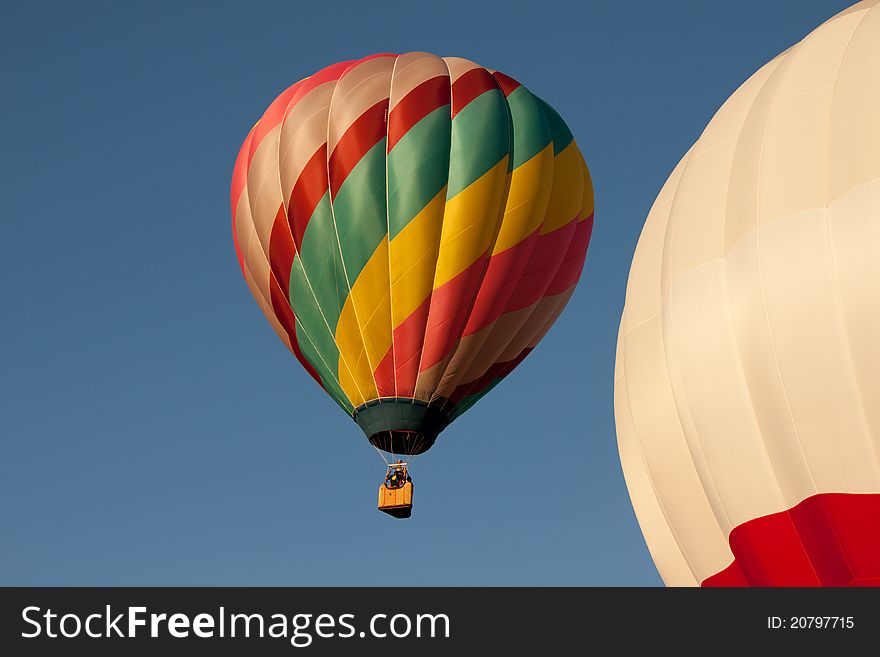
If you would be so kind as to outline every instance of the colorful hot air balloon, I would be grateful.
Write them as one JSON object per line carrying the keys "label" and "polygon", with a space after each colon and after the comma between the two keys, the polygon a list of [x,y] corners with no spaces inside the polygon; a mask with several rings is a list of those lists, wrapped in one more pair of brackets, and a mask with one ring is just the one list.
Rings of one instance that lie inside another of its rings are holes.
{"label": "colorful hot air balloon", "polygon": [[332,65],[291,86],[275,99],[245,139],[234,168],[231,196],[236,251],[248,285],[270,323],[304,368],[359,425],[376,448],[401,454],[421,454],[433,444],[439,432],[508,374],[537,344],[565,306],[581,273],[593,222],[593,194],[587,167],[565,123],[551,107],[508,76],[463,59],[417,53],[381,54]]}
{"label": "colorful hot air balloon", "polygon": [[880,6],[873,0],[845,10],[759,70],[723,106],[669,178],[649,214],[633,260],[619,336],[615,380],[615,410],[620,454],[627,484],[647,545],[666,584],[674,585],[880,585],[880,247]]}

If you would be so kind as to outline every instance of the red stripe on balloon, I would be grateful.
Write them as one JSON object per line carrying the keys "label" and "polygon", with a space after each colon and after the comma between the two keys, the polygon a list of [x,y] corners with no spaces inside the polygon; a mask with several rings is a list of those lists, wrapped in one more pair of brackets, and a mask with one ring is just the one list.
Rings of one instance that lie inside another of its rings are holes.
{"label": "red stripe on balloon", "polygon": [[584,264],[592,232],[593,222],[592,213],[588,218],[577,223],[576,229],[565,258],[561,264],[553,280],[543,296],[553,296],[567,290],[579,280]]}
{"label": "red stripe on balloon", "polygon": [[326,167],[326,152],[327,146],[325,142],[313,155],[303,169],[293,188],[288,205],[289,209],[289,222],[294,241],[298,250],[301,248],[304,234],[309,221],[316,207],[327,192],[328,186]]}
{"label": "red stripe on balloon", "polygon": [[396,379],[396,392],[398,396],[409,397],[414,395],[420,357],[425,335],[425,329],[430,308],[431,299],[430,294],[393,332],[392,346],[377,369],[386,370],[390,362],[394,367],[394,375]]}
{"label": "red stripe on balloon", "polygon": [[317,73],[294,84],[282,92],[267,109],[254,128],[254,138],[249,150],[248,161],[249,162],[265,136],[285,118],[296,104],[310,92],[321,85],[338,79],[350,66],[354,60],[349,60],[326,67]]}
{"label": "red stripe on balloon", "polygon": [[539,239],[538,230],[512,247],[506,250],[491,256],[472,310],[462,335],[469,335],[482,329],[498,319],[505,310],[513,295],[517,290],[520,279],[525,272]]}
{"label": "red stripe on balloon", "polygon": [[404,96],[390,112],[388,127],[388,138],[387,149],[389,153],[405,134],[422,119],[433,111],[450,103],[450,84],[448,76],[439,76],[429,79],[419,84]]}
{"label": "red stripe on balloon", "polygon": [[307,94],[319,86],[328,82],[338,80],[344,72],[354,64],[358,60],[348,60],[328,66],[298,83],[298,93],[292,106]]}
{"label": "red stripe on balloon", "polygon": [[284,90],[268,107],[255,126],[253,130],[254,134],[248,153],[248,165],[252,160],[253,156],[267,134],[280,124],[284,117],[292,100],[301,87],[304,82],[300,81]]}
{"label": "red stripe on balloon", "polygon": [[[573,221],[557,230],[539,237],[532,252],[527,269],[522,275],[512,279],[517,288],[505,303],[505,307],[497,316],[533,305],[545,297],[561,294],[576,285],[582,271],[593,226],[593,214],[581,222]],[[531,349],[527,348],[511,361],[493,364],[479,379],[459,385],[450,397],[452,403],[458,403],[466,396],[478,393],[499,378],[506,376],[527,356]],[[469,334],[474,327],[483,328],[475,321],[470,321],[463,334]],[[560,262],[560,255],[563,251],[565,255]],[[487,313],[483,318],[488,319],[491,315]],[[477,311],[476,303],[472,319]],[[493,259],[503,254],[496,254]]]}
{"label": "red stripe on balloon", "polygon": [[292,85],[283,91],[272,103],[248,134],[239,151],[234,168],[231,187],[231,204],[234,215],[240,196],[247,182],[247,171],[253,155],[266,135],[282,121],[296,103],[311,91],[322,84],[338,79],[354,60],[347,60],[327,67],[311,76]]}
{"label": "red stripe on balloon", "polygon": [[557,229],[539,236],[527,268],[518,282],[517,288],[504,311],[509,312],[522,309],[532,305],[546,295],[548,288],[554,280],[560,268],[563,257],[568,251],[576,232],[577,222],[572,221]]}
{"label": "red stripe on balloon", "polygon": [[496,71],[492,73],[506,98],[514,91],[522,85],[519,82],[500,72]]}
{"label": "red stripe on balloon", "polygon": [[[398,395],[406,396],[402,389],[414,388],[415,380],[412,369],[416,366],[421,349],[421,371],[429,369],[449,354],[460,336],[469,335],[489,325],[504,313],[522,309],[532,305],[548,294],[548,288],[562,286],[564,290],[576,282],[583,264],[592,223],[591,219],[580,222],[573,221],[550,233],[530,237],[507,250],[491,257],[487,267],[485,258],[481,258],[439,289],[394,331],[393,340],[396,351]],[[484,374],[490,382],[497,377],[497,367]],[[485,386],[470,382],[464,385],[472,392]],[[477,283],[480,288],[472,305],[467,305]],[[426,328],[424,317],[430,300],[430,325]],[[563,259],[562,254],[566,254],[566,269],[560,277]],[[573,282],[561,286],[573,276]]]}
{"label": "red stripe on balloon", "polygon": [[329,174],[331,195],[335,197],[348,175],[369,150],[386,136],[386,116],[389,100],[385,98],[368,109],[356,119],[343,135],[331,154],[329,162]]}
{"label": "red stripe on balloon", "polygon": [[292,264],[295,252],[287,217],[283,206],[280,206],[271,230],[269,244],[269,265],[285,297],[289,302],[289,288]]}
{"label": "red stripe on balloon", "polygon": [[397,395],[395,384],[395,363],[393,357],[394,344],[387,350],[385,355],[373,372],[374,379],[379,397],[393,396]]}
{"label": "red stripe on balloon", "polygon": [[295,317],[286,297],[282,291],[274,277],[270,277],[270,293],[272,306],[276,316],[284,329],[289,335],[292,348],[297,359],[301,364],[318,384],[324,387],[319,374],[303,354],[299,346],[296,334],[296,326]]}
{"label": "red stripe on balloon", "polygon": [[295,317],[289,304],[278,283],[274,278],[270,276],[269,286],[270,290],[270,300],[275,314],[283,328],[294,341],[296,331],[295,322]]}
{"label": "red stripe on balloon", "polygon": [[464,270],[432,292],[428,321],[425,331],[425,341],[422,351],[420,371],[424,371],[439,363],[450,353],[460,337],[463,326],[473,305],[475,294],[485,270],[487,257],[481,256]]}
{"label": "red stripe on balloon", "polygon": [[483,68],[478,67],[468,71],[455,81],[452,86],[452,114],[453,118],[473,100],[485,92],[499,88],[495,77]]}
{"label": "red stripe on balloon", "polygon": [[730,533],[729,542],[735,560],[728,567],[703,581],[703,586],[880,586],[880,494],[822,493],[807,498],[790,509],[751,520],[736,527]]}
{"label": "red stripe on balloon", "polygon": [[[323,389],[323,384],[317,372],[305,357],[298,343],[295,320],[286,291],[282,290],[273,271],[269,278],[270,301],[275,315],[288,336],[291,348],[296,358]],[[250,147],[255,131],[251,130],[244,142],[237,157],[233,173],[231,196],[233,219],[233,239],[242,272],[247,276],[243,254],[238,243],[236,227],[236,209],[247,182]],[[289,233],[283,222],[283,208],[279,208],[279,213],[276,217],[270,237],[270,255],[275,243],[276,257],[281,242],[285,238],[290,239]],[[276,270],[280,273],[286,270],[282,264],[278,265],[286,259],[285,255],[276,259]],[[284,279],[289,281],[290,269],[288,264]],[[273,264],[270,257],[270,270]],[[289,288],[289,282],[284,285]]]}

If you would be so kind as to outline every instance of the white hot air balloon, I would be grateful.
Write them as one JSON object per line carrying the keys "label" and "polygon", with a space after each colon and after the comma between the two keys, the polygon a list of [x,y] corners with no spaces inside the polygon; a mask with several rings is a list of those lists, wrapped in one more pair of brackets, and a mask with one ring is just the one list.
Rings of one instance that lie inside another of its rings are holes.
{"label": "white hot air balloon", "polygon": [[618,342],[615,378],[615,411],[620,455],[629,492],[648,547],[667,585],[880,585],[880,0],[868,0],[841,12],[759,70],[724,104],[666,182],[647,219],[632,264]]}

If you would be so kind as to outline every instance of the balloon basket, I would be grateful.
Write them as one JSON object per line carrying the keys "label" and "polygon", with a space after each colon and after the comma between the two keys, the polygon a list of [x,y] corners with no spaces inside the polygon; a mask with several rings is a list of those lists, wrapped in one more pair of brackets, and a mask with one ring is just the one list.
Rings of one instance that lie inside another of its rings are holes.
{"label": "balloon basket", "polygon": [[413,496],[413,484],[407,481],[404,485],[398,488],[390,488],[383,483],[379,486],[378,501],[378,509],[383,512],[396,518],[407,518],[411,517]]}

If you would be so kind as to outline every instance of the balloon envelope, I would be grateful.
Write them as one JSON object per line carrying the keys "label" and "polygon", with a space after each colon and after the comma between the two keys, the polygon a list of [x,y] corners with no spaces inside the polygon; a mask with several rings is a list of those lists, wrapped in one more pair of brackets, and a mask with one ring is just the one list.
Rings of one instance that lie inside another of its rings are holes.
{"label": "balloon envelope", "polygon": [[880,205],[880,7],[875,0],[845,10],[759,70],[722,107],[664,185],[648,217],[632,262],[616,357],[615,408],[619,448],[627,485],[645,538],[662,577],[669,585],[880,585]]}
{"label": "balloon envelope", "polygon": [[408,52],[402,55],[382,54],[330,66],[286,89],[269,107],[246,138],[235,165],[232,184],[233,231],[240,264],[251,291],[275,331],[309,373],[345,411],[353,416],[375,446],[410,455],[430,448],[440,431],[501,380],[532,350],[562,311],[580,276],[592,228],[593,196],[587,167],[565,123],[554,110],[513,79],[463,59]]}

